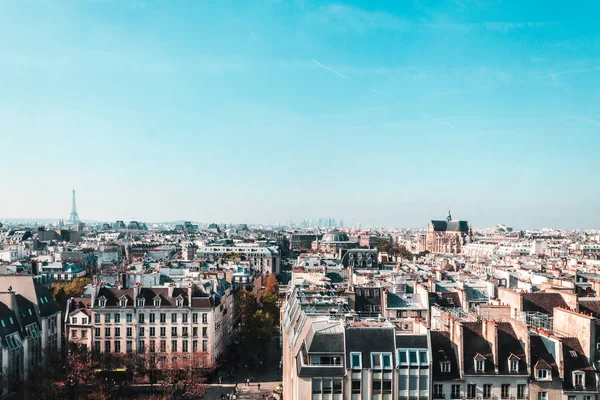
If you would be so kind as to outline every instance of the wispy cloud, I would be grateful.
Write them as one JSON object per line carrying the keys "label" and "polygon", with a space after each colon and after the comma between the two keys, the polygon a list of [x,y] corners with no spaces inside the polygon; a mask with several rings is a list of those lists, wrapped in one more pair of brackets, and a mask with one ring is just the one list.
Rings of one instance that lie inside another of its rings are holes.
{"label": "wispy cloud", "polygon": [[600,127],[600,120],[594,119],[586,116],[580,115],[572,115],[567,119],[588,124],[595,126]]}
{"label": "wispy cloud", "polygon": [[384,93],[374,88],[370,88],[371,91],[376,94],[383,96],[384,94]]}
{"label": "wispy cloud", "polygon": [[434,29],[468,31],[482,29],[495,32],[506,33],[521,29],[533,29],[549,27],[557,23],[549,21],[487,21],[471,23],[455,22],[447,15],[432,14],[422,7],[418,8],[428,16],[424,19],[409,20],[388,12],[367,10],[342,4],[332,4],[320,10],[316,15],[316,21],[324,24],[333,25],[339,28],[345,28],[358,32],[362,32],[372,29],[381,29],[401,31],[414,31],[420,29]]}
{"label": "wispy cloud", "polygon": [[453,125],[443,120],[432,116],[423,112],[421,112],[421,115],[427,118],[440,124],[450,128],[453,130],[458,131],[458,129]]}
{"label": "wispy cloud", "polygon": [[559,76],[567,74],[580,73],[590,72],[600,70],[600,66],[595,66],[595,67],[572,69],[554,72],[549,73],[548,76],[555,78]]}
{"label": "wispy cloud", "polygon": [[346,80],[351,81],[351,79],[339,72],[334,69],[322,64],[318,60],[314,59],[313,58],[313,62],[320,68],[324,70],[334,74],[341,78]]}
{"label": "wispy cloud", "polygon": [[519,29],[530,28],[542,28],[552,26],[557,24],[553,22],[518,22],[498,21],[494,22],[490,21],[481,23],[484,28],[491,31],[497,31],[501,32],[506,33]]}

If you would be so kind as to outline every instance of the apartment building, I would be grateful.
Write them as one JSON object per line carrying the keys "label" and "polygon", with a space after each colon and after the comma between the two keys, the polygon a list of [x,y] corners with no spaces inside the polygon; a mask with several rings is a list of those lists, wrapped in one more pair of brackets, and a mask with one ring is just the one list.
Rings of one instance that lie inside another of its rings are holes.
{"label": "apartment building", "polygon": [[1,370],[0,393],[4,393],[12,391],[22,392],[26,383],[42,373],[44,362],[52,354],[61,350],[60,320],[61,312],[56,305],[49,290],[44,286],[35,282],[32,276],[23,275],[0,276],[0,341],[0,366]]}
{"label": "apartment building", "polygon": [[71,299],[67,307],[66,330],[67,338],[70,343],[82,344],[96,353],[127,353],[134,352],[167,353],[207,352],[210,360],[214,361],[224,351],[232,329],[232,314],[233,298],[230,284],[221,279],[200,284],[188,283],[186,287],[177,287],[173,285],[165,287],[142,287],[139,283],[130,288],[121,288],[107,287],[101,284],[92,285],[90,299]]}

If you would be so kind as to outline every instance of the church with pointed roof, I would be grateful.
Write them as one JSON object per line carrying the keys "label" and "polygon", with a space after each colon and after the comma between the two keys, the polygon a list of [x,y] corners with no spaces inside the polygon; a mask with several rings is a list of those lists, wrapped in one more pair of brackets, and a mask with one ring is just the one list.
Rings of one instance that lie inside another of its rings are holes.
{"label": "church with pointed roof", "polygon": [[455,254],[462,253],[464,245],[472,240],[472,231],[468,221],[458,220],[453,220],[449,210],[446,220],[431,220],[428,225],[426,234],[421,236],[419,240],[419,245],[420,251],[429,251],[430,253],[451,254]]}

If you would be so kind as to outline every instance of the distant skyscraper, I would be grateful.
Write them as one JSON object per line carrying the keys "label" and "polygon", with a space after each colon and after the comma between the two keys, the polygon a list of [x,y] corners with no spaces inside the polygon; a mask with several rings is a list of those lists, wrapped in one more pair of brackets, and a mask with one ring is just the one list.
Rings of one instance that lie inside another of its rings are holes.
{"label": "distant skyscraper", "polygon": [[76,209],[76,203],[75,190],[73,190],[72,193],[72,210],[70,216],[69,222],[75,224],[80,222],[79,216]]}

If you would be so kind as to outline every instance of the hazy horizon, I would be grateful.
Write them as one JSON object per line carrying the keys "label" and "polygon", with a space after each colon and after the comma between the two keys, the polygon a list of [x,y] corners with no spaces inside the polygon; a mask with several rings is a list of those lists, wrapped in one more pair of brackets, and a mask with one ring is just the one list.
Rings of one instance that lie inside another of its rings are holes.
{"label": "hazy horizon", "polygon": [[147,0],[7,0],[0,2],[0,35],[5,39],[0,64],[0,157],[4,166],[0,188],[0,218],[29,218],[33,214],[69,218],[72,188],[76,188],[79,215],[83,220],[196,221],[243,221],[272,224],[329,216],[344,220],[345,225],[423,227],[432,219],[444,219],[449,208],[454,218],[468,220],[475,227],[492,227],[501,222],[516,228],[600,229],[600,163],[600,33],[596,19],[600,6],[596,1],[558,2],[444,0],[431,7],[427,2],[290,0],[171,2]]}

